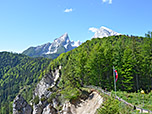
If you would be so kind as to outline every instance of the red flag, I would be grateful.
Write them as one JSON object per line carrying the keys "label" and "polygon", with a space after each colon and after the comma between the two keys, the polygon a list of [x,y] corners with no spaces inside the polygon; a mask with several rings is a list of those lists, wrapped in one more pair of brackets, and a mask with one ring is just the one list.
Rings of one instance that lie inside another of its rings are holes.
{"label": "red flag", "polygon": [[115,79],[116,83],[118,79],[118,75],[117,70],[114,70],[115,73],[115,77],[116,81]]}

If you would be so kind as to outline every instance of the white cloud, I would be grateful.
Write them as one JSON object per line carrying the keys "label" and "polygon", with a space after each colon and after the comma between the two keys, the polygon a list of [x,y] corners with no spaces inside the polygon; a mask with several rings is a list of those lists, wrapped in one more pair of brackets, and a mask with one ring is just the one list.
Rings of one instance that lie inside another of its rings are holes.
{"label": "white cloud", "polygon": [[64,12],[67,13],[72,12],[74,10],[71,8],[69,9],[65,9]]}
{"label": "white cloud", "polygon": [[103,2],[107,2],[109,0],[102,0]]}
{"label": "white cloud", "polygon": [[95,32],[99,30],[96,28],[92,27],[88,29],[93,32]]}
{"label": "white cloud", "polygon": [[112,4],[112,0],[109,0],[109,4]]}
{"label": "white cloud", "polygon": [[112,0],[102,0],[103,3],[108,2],[110,4],[112,4]]}

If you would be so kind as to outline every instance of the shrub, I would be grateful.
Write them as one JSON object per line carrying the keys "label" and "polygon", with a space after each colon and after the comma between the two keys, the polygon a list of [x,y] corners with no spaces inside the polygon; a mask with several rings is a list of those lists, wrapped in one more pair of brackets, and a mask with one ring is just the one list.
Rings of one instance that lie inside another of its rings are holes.
{"label": "shrub", "polygon": [[71,101],[71,100],[76,99],[80,96],[80,92],[77,88],[73,88],[69,86],[67,87],[63,90],[61,92],[62,96],[63,94],[64,99]]}
{"label": "shrub", "polygon": [[54,99],[57,94],[56,92],[53,92],[47,100],[50,104],[51,103],[53,99],[53,97]]}
{"label": "shrub", "polygon": [[39,102],[39,96],[35,96],[34,100],[33,101],[36,106]]}
{"label": "shrub", "polygon": [[43,102],[47,99],[44,97],[45,96],[41,97],[41,102]]}

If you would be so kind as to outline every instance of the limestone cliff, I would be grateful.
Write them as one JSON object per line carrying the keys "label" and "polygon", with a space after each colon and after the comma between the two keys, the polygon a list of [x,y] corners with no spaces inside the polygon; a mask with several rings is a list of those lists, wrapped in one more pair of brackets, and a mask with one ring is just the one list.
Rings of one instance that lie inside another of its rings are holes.
{"label": "limestone cliff", "polygon": [[[14,101],[13,106],[13,114],[93,114],[97,112],[95,111],[99,108],[103,101],[103,99],[97,92],[93,92],[85,94],[85,98],[81,96],[81,97],[73,101],[63,101],[60,99],[59,101],[59,95],[61,99],[61,94],[55,94],[54,97],[51,97],[53,95],[53,91],[50,90],[51,87],[51,89],[56,88],[56,87],[61,76],[60,72],[61,68],[60,66],[59,68],[52,71],[43,77],[41,81],[39,82],[35,88],[33,95],[33,99],[32,102],[36,97],[39,99],[37,103],[33,102],[30,104],[34,107],[31,107],[19,94]],[[49,99],[51,98],[51,100]]]}
{"label": "limestone cliff", "polygon": [[39,96],[40,99],[42,96],[42,95],[47,96],[47,97],[51,94],[49,90],[48,92],[48,88],[51,87],[52,87],[58,82],[56,82],[59,77],[60,77],[60,73],[59,70],[61,70],[61,65],[58,70],[57,68],[55,71],[52,71],[44,76],[42,79],[37,85],[34,92],[34,96]]}
{"label": "limestone cliff", "polygon": [[34,99],[37,95],[40,100],[38,104],[33,104],[33,114],[47,114],[47,112],[51,112],[53,110],[54,113],[57,112],[53,106],[52,104],[48,103],[47,99],[49,98],[52,93],[52,92],[47,89],[50,88],[51,88],[55,86],[57,82],[58,78],[59,80],[61,67],[60,65],[59,68],[54,70],[55,71],[52,71],[44,76],[42,79],[37,85],[34,92],[33,99]]}
{"label": "limestone cliff", "polygon": [[[61,67],[60,65],[59,68],[54,70],[55,71],[52,71],[44,76],[42,79],[37,85],[34,91],[33,98],[34,99],[37,95],[39,99],[39,102],[36,104],[33,103],[32,106],[33,104],[33,111],[32,108],[29,104],[28,106],[28,104],[21,95],[19,95],[14,99],[13,106],[13,114],[40,114],[44,113],[45,114],[45,110],[47,110],[49,106],[50,108],[51,106],[47,101],[47,100],[52,93],[52,92],[49,91],[48,88],[53,87],[56,85],[58,78],[59,80]],[[43,102],[42,100],[43,98]],[[55,105],[55,102],[54,103]],[[53,107],[52,108],[53,110]]]}

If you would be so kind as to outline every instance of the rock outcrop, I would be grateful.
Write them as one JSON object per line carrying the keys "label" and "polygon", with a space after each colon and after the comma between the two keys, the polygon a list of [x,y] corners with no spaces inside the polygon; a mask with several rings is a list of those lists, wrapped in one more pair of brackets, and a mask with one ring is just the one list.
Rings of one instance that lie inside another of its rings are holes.
{"label": "rock outcrop", "polygon": [[51,93],[58,87],[55,85],[58,85],[59,81],[61,67],[58,68],[43,77],[41,81],[37,84],[36,89],[35,87],[33,98],[37,99],[38,97],[38,101],[36,103],[34,99],[33,100],[34,102],[30,105],[33,105],[33,111],[32,108],[24,99],[24,98],[19,95],[15,98],[13,105],[13,114],[59,114],[95,114],[97,109],[98,109],[103,102],[103,99],[98,92],[94,91],[90,93],[84,93],[84,95],[81,95],[77,100],[73,100],[70,102],[63,102],[59,100],[59,95],[61,98],[60,94],[55,94],[55,96]]}
{"label": "rock outcrop", "polygon": [[14,99],[13,106],[13,114],[32,114],[32,108],[25,100],[21,95],[19,95]]}
{"label": "rock outcrop", "polygon": [[53,99],[52,102],[52,104],[48,103],[47,100],[52,93],[52,92],[48,90],[48,88],[53,87],[58,83],[58,78],[59,80],[61,67],[60,65],[59,68],[54,70],[55,71],[52,71],[43,77],[42,79],[37,85],[34,91],[33,98],[33,99],[37,96],[39,98],[39,102],[36,104],[33,103],[32,106],[33,104],[33,111],[32,108],[24,99],[21,95],[18,95],[15,99],[13,105],[13,114],[43,114],[41,113],[46,114],[50,114],[46,112],[51,112],[51,114],[54,114],[58,111],[53,107],[55,107],[59,104],[58,103],[57,99]]}
{"label": "rock outcrop", "polygon": [[52,87],[56,84],[59,77],[60,77],[60,73],[61,67],[60,65],[58,70],[57,68],[54,72],[52,71],[43,77],[42,79],[37,85],[34,92],[34,96],[39,96],[40,99],[43,95],[45,95],[43,96],[49,97],[50,93],[51,94],[49,90],[48,92],[48,88]]}
{"label": "rock outcrop", "polygon": [[[33,114],[54,114],[54,112],[56,112],[55,108],[52,106],[55,106],[57,104],[55,99],[54,102],[52,99],[52,104],[49,104],[47,101],[47,100],[50,96],[53,93],[47,89],[50,88],[51,88],[55,86],[56,84],[57,82],[58,84],[57,80],[59,79],[60,75],[61,66],[58,67],[60,68],[53,70],[55,71],[52,71],[43,77],[42,79],[37,85],[35,89],[33,97],[34,97],[38,96],[40,101],[39,102],[39,103],[35,105],[34,103],[33,106],[34,104],[33,109]],[[52,113],[47,113],[50,112],[53,111]],[[45,97],[45,101],[44,99]],[[42,100],[43,98],[43,102]]]}

